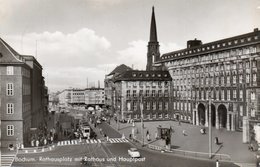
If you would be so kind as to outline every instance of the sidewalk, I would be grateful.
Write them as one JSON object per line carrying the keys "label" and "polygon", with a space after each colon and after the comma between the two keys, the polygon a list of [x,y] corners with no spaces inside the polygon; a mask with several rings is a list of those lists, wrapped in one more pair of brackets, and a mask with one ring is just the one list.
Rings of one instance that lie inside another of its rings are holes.
{"label": "sidewalk", "polygon": [[[157,146],[164,147],[162,143],[156,140],[155,139],[155,132],[157,131],[157,127],[160,125],[165,128],[170,128],[171,125],[174,131],[171,138],[172,144],[171,148],[173,149],[189,151],[200,152],[208,153],[209,148],[208,139],[209,141],[208,132],[208,128],[206,128],[206,134],[202,135],[200,132],[200,127],[189,124],[184,123],[178,124],[178,122],[172,121],[156,121],[152,122],[144,122],[144,142]],[[231,156],[231,160],[238,163],[255,163],[254,153],[248,150],[248,144],[242,144],[242,132],[236,132],[226,131],[225,129],[217,130],[214,128],[212,128],[212,153],[219,154],[227,154]],[[134,128],[136,133],[137,130],[136,139],[142,141],[141,127],[141,123],[137,122],[134,127],[130,124],[126,123],[124,124],[120,123],[119,132],[127,137],[132,133],[132,129]],[[215,137],[218,137],[220,143],[222,143],[221,145],[217,145],[213,142]],[[148,142],[146,138],[146,133],[149,129],[150,137],[151,141]],[[111,119],[111,126],[116,129],[116,122]],[[185,130],[186,136],[183,135],[183,130]]]}

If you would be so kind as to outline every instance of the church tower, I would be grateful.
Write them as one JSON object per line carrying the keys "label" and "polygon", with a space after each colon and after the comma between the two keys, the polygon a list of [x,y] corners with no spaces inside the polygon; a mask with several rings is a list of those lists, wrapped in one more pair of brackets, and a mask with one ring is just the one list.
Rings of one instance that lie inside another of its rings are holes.
{"label": "church tower", "polygon": [[158,61],[160,59],[159,44],[157,38],[156,21],[155,20],[154,7],[152,7],[152,13],[150,29],[150,39],[148,43],[147,61],[146,71],[152,71],[158,69],[160,68],[154,66],[154,62]]}

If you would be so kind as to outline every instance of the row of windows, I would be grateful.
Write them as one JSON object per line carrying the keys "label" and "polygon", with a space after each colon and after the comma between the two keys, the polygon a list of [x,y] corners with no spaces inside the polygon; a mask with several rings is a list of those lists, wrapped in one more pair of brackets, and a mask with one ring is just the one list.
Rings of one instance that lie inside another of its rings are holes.
{"label": "row of windows", "polygon": [[[246,74],[245,78],[245,82],[243,76],[244,75],[240,74],[242,75],[224,76],[216,77],[218,76],[212,77],[214,76],[208,77],[195,78],[173,79],[173,82],[175,87],[181,85],[185,85],[185,84],[189,85],[191,84],[200,85],[198,84],[202,85],[206,84],[207,85],[223,85],[227,84],[227,85],[231,84],[235,84],[240,83],[240,84],[244,83],[250,83],[250,74]],[[252,76],[252,81],[255,82],[257,81],[257,77],[256,73],[253,73]]]}
{"label": "row of windows", "polygon": [[[239,94],[237,94],[237,90],[236,89],[232,90],[225,90],[221,89],[223,90],[216,90],[211,92],[211,98],[217,100],[221,99],[222,100],[230,100],[231,98],[233,99],[237,99],[237,95],[239,95],[239,99],[242,100],[243,100],[243,90],[239,90]],[[186,97],[190,98],[207,99],[208,101],[209,97],[209,91],[202,91],[196,90],[198,91],[173,91],[173,96],[176,97]],[[251,100],[255,100],[256,97],[255,92],[251,92]]]}
{"label": "row of windows", "polygon": [[[174,70],[172,71],[173,75],[174,76],[178,75],[182,75],[194,73],[198,73],[218,71],[236,70],[237,69],[249,69],[250,67],[250,62],[248,61],[244,61],[246,62],[235,63],[227,64],[223,65],[225,64],[217,65],[219,64],[211,65],[199,66],[192,68],[187,68]],[[257,67],[257,61],[255,60],[253,61],[252,62],[252,66],[253,68]]]}
{"label": "row of windows", "polygon": [[163,86],[167,87],[169,86],[169,82],[165,81],[165,82],[160,81],[146,82],[138,81],[140,82],[126,82],[126,87],[129,88],[132,86],[134,87],[138,86],[142,87],[143,86],[151,86],[155,87],[156,86],[160,87]]}
{"label": "row of windows", "polygon": [[[148,102],[144,102],[142,106],[144,110],[161,110],[165,109],[163,110],[168,110],[168,102],[154,102],[156,101],[151,102],[147,101]],[[132,109],[132,110],[137,111],[138,106],[136,106],[140,104],[140,103],[136,101],[131,102],[133,103],[129,102],[127,102],[127,109],[128,111]]]}
{"label": "row of windows", "polygon": [[[153,97],[157,97],[155,96],[162,97],[168,97],[169,95],[168,90],[164,90],[164,93],[162,93],[162,90],[157,90],[159,91],[154,90],[150,91],[151,90],[145,90],[145,95],[143,90],[139,90],[139,97],[143,96],[148,97],[152,96]],[[137,90],[133,90],[131,95],[131,91],[129,90],[126,91],[126,96],[129,97],[132,95],[133,97],[137,97]]]}
{"label": "row of windows", "polygon": [[[223,58],[227,58],[230,56],[241,55],[243,54],[256,53],[256,47],[250,46],[252,47],[246,47],[242,49],[241,48],[237,49],[233,49],[228,51],[215,53],[207,55],[208,59],[205,60],[219,59]],[[177,57],[194,53],[199,53],[199,52],[222,47],[221,46],[221,44],[219,44],[215,45],[207,46],[195,49],[192,49],[177,53],[173,53],[172,55],[166,55],[162,56],[162,59],[167,59]],[[194,58],[192,58],[185,60],[187,61],[179,60],[178,64],[183,64],[194,63],[198,62],[198,57]],[[227,43],[222,43],[223,48],[224,47],[233,43],[229,42]],[[258,36],[255,36],[254,40],[258,39]],[[235,44],[239,43],[237,42],[239,41],[234,41]],[[202,57],[201,55],[200,57]],[[199,60],[201,60],[200,58]],[[174,65],[176,65],[175,63]]]}

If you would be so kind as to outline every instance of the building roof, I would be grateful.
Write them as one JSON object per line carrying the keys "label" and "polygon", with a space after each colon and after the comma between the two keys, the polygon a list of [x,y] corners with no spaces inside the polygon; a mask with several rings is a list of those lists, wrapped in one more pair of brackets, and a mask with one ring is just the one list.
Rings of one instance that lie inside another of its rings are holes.
{"label": "building roof", "polygon": [[114,77],[114,82],[123,81],[171,81],[172,79],[168,71],[143,71],[133,70],[131,71],[127,71],[123,73],[115,78]]}
{"label": "building roof", "polygon": [[260,32],[257,27],[253,32],[248,33],[233,37],[220,40],[208,43],[193,47],[175,51],[163,54],[160,59],[157,63],[173,60],[189,57],[194,56],[221,51],[238,47],[250,45],[258,43],[260,43]]}
{"label": "building roof", "polygon": [[116,74],[120,74],[126,71],[132,70],[133,69],[129,67],[124,64],[120,64],[122,65],[117,66],[112,72],[108,74],[108,76]]}

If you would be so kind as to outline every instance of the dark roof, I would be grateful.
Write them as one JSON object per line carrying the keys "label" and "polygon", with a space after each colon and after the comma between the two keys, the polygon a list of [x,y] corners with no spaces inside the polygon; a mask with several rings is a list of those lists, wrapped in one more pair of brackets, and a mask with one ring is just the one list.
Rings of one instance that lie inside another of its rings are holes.
{"label": "dark roof", "polygon": [[116,74],[120,74],[126,71],[132,70],[133,69],[129,67],[124,64],[120,64],[122,65],[117,66],[112,72],[108,74],[108,76]]}
{"label": "dark roof", "polygon": [[152,15],[151,19],[150,32],[150,42],[158,42],[157,39],[157,35],[156,24],[154,11],[154,7],[152,7]]}
{"label": "dark roof", "polygon": [[208,43],[193,47],[175,51],[163,54],[160,59],[157,63],[166,61],[184,58],[208,53],[220,51],[230,49],[236,47],[244,46],[249,45],[255,44],[260,42],[260,32],[258,29],[254,29],[254,31],[249,33],[220,40]]}
{"label": "dark roof", "polygon": [[143,71],[133,70],[131,71],[127,71],[123,73],[115,78],[114,77],[114,82],[123,81],[171,81],[172,79],[168,71]]}
{"label": "dark roof", "polygon": [[12,53],[13,55],[17,56],[21,55],[17,52],[9,45],[1,38],[0,39],[5,45]]}

